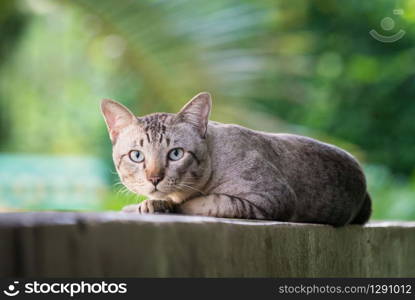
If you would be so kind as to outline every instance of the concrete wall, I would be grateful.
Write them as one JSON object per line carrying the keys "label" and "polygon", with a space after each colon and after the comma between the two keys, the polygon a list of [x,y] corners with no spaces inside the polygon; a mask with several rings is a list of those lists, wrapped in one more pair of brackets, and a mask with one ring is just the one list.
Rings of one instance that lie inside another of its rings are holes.
{"label": "concrete wall", "polygon": [[307,277],[415,277],[415,222],[373,222],[363,227],[354,225],[341,228],[319,225],[222,219],[169,215],[133,215],[118,213],[18,213],[0,214],[0,276],[113,276],[166,277]]}

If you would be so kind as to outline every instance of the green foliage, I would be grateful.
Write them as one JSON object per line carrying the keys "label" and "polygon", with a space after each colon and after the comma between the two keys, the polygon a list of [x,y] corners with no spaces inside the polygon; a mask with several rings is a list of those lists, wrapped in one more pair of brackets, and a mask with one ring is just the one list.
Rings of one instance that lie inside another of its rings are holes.
{"label": "green foliage", "polygon": [[[280,34],[274,38],[277,44],[287,40],[303,40],[300,48],[279,54],[278,60],[288,62],[282,74],[284,78],[278,82],[273,97],[260,97],[256,103],[260,103],[264,110],[275,112],[286,120],[350,141],[368,153],[370,162],[385,164],[393,171],[408,175],[413,172],[415,163],[415,146],[413,117],[415,112],[415,102],[411,100],[415,96],[414,73],[412,66],[415,62],[413,46],[415,35],[410,31],[414,24],[414,20],[405,15],[411,13],[412,9],[406,7],[409,1],[400,2],[406,10],[402,17],[392,15],[394,5],[387,1],[378,1],[372,5],[362,5],[361,1],[312,1],[307,4],[300,2],[306,9],[292,12],[294,5],[286,5],[282,7],[281,15],[297,14],[294,18],[299,20],[288,26],[282,26],[277,30]],[[396,29],[403,28],[408,31],[403,39],[391,44],[382,43],[370,37],[367,32],[373,28],[380,31],[380,21],[387,16],[392,16],[396,23]]]}
{"label": "green foliage", "polygon": [[[286,131],[312,136],[341,146],[353,153],[366,165],[370,191],[374,198],[376,218],[392,218],[415,219],[414,188],[415,145],[413,116],[415,112],[413,72],[415,28],[415,7],[410,0],[392,2],[385,0],[373,2],[329,0],[259,1],[146,0],[116,1],[67,0],[61,1],[37,0],[5,1],[0,6],[0,151],[32,153],[94,155],[103,158],[109,168],[113,168],[110,153],[111,147],[98,107],[101,98],[112,98],[122,101],[139,115],[157,111],[176,111],[190,97],[204,89],[214,94],[214,109],[212,118],[224,122],[236,122],[253,128],[270,131]],[[131,195],[121,195],[114,192],[103,202],[103,209],[116,209],[125,204],[143,200]],[[385,35],[393,34],[401,28],[406,31],[405,37],[394,43],[382,43],[369,36],[369,30],[374,29]],[[380,28],[381,19],[388,16],[396,22],[394,29],[388,32]],[[107,175],[109,186],[116,182],[116,175]],[[404,15],[393,15],[395,8],[403,8]]]}
{"label": "green foliage", "polygon": [[369,183],[369,188],[374,203],[373,218],[378,219],[394,219],[413,220],[415,215],[414,194],[415,196],[415,181],[413,177],[410,181],[403,177],[395,176],[386,168],[383,166],[370,165],[365,168],[366,175]]}

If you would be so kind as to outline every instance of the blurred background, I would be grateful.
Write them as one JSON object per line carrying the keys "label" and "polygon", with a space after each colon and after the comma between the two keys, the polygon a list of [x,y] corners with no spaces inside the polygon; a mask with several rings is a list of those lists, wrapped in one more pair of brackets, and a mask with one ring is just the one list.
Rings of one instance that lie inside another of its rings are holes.
{"label": "blurred background", "polygon": [[[210,91],[215,98],[212,119],[222,122],[236,123],[256,129],[307,135],[346,148],[363,163],[374,203],[374,219],[415,219],[415,1],[276,0],[240,1],[210,0],[127,0],[123,1],[101,0],[1,0],[0,5],[0,210],[114,210],[143,199],[139,196],[131,194],[120,186],[111,161],[111,146],[99,108],[100,98],[113,98],[128,106],[138,115],[159,111],[175,112],[195,94],[201,91]],[[370,30],[381,36],[371,36]]]}

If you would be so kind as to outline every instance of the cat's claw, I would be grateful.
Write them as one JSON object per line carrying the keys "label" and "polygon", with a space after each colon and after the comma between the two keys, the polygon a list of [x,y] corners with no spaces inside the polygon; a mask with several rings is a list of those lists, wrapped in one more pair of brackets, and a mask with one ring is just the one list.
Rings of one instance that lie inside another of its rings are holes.
{"label": "cat's claw", "polygon": [[174,208],[175,206],[173,202],[168,200],[158,200],[150,199],[142,202],[138,204],[129,205],[124,207],[121,212],[132,213],[167,213],[174,212]]}

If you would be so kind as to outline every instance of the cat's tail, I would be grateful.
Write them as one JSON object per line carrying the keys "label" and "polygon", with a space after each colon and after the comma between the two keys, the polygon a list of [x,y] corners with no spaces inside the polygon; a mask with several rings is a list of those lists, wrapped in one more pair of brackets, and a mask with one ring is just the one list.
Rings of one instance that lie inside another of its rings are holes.
{"label": "cat's tail", "polygon": [[371,198],[369,194],[367,192],[364,201],[360,210],[356,216],[352,221],[351,224],[365,224],[369,219],[371,215],[372,209]]}

